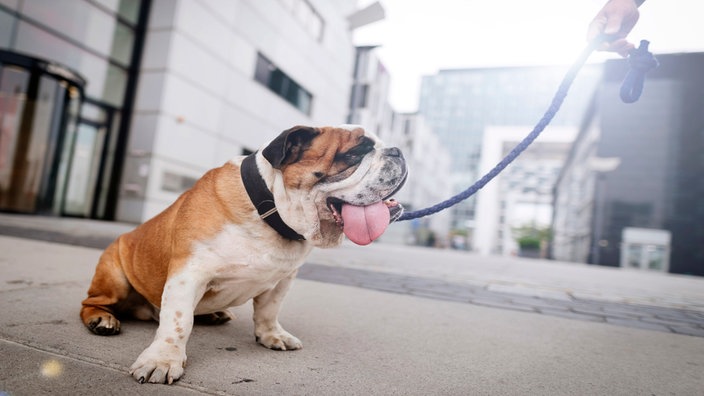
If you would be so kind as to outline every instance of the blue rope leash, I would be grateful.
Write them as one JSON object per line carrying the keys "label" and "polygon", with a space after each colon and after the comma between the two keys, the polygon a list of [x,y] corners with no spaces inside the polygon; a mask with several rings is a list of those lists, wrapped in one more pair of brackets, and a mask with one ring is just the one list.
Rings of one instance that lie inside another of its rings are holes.
{"label": "blue rope leash", "polygon": [[[602,41],[598,39],[588,44],[565,75],[556,92],[548,109],[530,133],[503,159],[492,169],[467,189],[456,195],[444,201],[430,207],[416,211],[404,213],[397,221],[404,221],[428,216],[448,208],[470,197],[482,188],[502,171],[530,145],[550,123],[559,110],[574,80],[588,58]],[[632,103],[638,100],[642,92],[645,77],[645,73],[658,66],[657,60],[648,50],[649,41],[642,40],[639,48],[632,51],[629,55],[631,68],[621,87],[621,99],[627,103]]]}

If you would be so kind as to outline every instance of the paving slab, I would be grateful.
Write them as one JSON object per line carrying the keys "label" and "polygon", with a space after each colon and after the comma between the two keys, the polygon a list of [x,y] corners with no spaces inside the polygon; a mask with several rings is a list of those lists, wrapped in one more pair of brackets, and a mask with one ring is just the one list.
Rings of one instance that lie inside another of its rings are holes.
{"label": "paving slab", "polygon": [[312,263],[320,263],[335,267],[392,273],[408,276],[442,280],[452,283],[460,283],[485,289],[529,296],[571,300],[577,299],[645,305],[692,310],[704,313],[704,278],[692,276],[546,260],[482,255],[466,252],[383,244],[374,244],[362,247],[344,242],[341,247],[334,249],[318,249],[313,251],[308,261]]}
{"label": "paving slab", "polygon": [[119,368],[112,368],[93,362],[82,356],[75,358],[59,353],[53,353],[39,347],[33,347],[4,340],[0,340],[0,372],[0,395],[50,395],[102,394],[107,395],[120,393],[134,395],[144,394],[157,395],[197,395],[203,392],[183,387],[168,388],[164,387],[154,387],[147,389],[134,381],[123,373]]}
{"label": "paving slab", "polygon": [[122,335],[101,338],[86,331],[77,315],[100,250],[0,236],[0,394],[21,395],[54,394],[220,394],[251,395],[291,394],[310,395],[464,395],[469,394],[538,395],[592,394],[616,395],[653,394],[701,395],[704,388],[704,342],[702,338],[555,317],[313,281],[298,280],[284,302],[281,324],[303,341],[305,347],[301,351],[277,352],[262,348],[254,342],[250,303],[232,310],[239,318],[223,326],[196,326],[188,346],[188,365],[184,379],[173,386],[134,383],[126,370],[152,338],[157,324],[149,322],[126,321]]}

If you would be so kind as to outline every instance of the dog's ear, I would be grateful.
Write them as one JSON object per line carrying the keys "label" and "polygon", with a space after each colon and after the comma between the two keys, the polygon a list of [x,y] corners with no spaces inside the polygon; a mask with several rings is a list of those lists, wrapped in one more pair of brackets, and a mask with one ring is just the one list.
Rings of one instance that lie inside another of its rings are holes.
{"label": "dog's ear", "polygon": [[296,126],[283,132],[268,145],[262,152],[263,156],[276,169],[280,169],[282,166],[293,163],[299,160],[305,150],[310,146],[311,142],[320,132],[314,128],[305,126]]}

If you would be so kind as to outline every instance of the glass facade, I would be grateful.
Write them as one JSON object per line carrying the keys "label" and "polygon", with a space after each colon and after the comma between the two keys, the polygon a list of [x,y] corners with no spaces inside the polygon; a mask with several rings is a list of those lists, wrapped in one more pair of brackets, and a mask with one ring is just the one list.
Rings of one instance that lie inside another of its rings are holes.
{"label": "glass facade", "polygon": [[648,74],[642,96],[637,103],[629,105],[618,102],[618,91],[621,80],[628,67],[626,62],[607,62],[605,78],[599,94],[600,103],[599,114],[602,132],[596,154],[621,158],[621,165],[616,169],[603,175],[603,181],[595,206],[604,217],[593,233],[601,238],[592,242],[596,256],[591,257],[592,262],[604,265],[618,265],[622,230],[627,227],[636,227],[667,230],[672,234],[669,272],[704,275],[704,207],[701,202],[704,195],[704,163],[702,153],[704,149],[704,83],[701,72],[704,65],[704,53],[657,56],[661,66]]}
{"label": "glass facade", "polygon": [[[542,116],[547,108],[567,68],[555,66],[533,67],[512,67],[442,70],[437,74],[423,77],[420,97],[419,112],[449,150],[452,157],[456,193],[462,191],[481,176],[477,174],[484,131],[487,126],[526,126],[526,135]],[[586,65],[571,88],[571,93],[550,125],[578,127],[591,98],[601,71],[599,66]],[[452,227],[461,230],[472,228],[475,212],[475,200],[474,196],[452,208]]]}
{"label": "glass facade", "polygon": [[[557,198],[555,210],[565,219],[582,217],[580,209],[587,212],[589,221],[576,224],[568,223],[555,234],[567,249],[589,251],[585,258],[588,263],[610,266],[627,266],[669,271],[675,273],[704,275],[704,178],[704,155],[704,79],[701,72],[704,67],[704,53],[658,55],[660,67],[648,73],[642,97],[634,104],[623,104],[619,98],[619,89],[629,67],[627,61],[608,61],[594,103],[594,110],[588,117],[572,151],[576,157],[571,159],[560,179],[582,181],[581,185],[594,185],[580,194],[573,194],[571,183],[561,183],[556,189]],[[671,237],[668,253],[654,244],[624,246],[623,231],[629,228],[667,231]],[[605,170],[591,165],[588,157],[600,159],[617,159],[617,166]],[[584,205],[572,206],[566,201],[587,197]],[[592,153],[580,157],[578,153]]]}
{"label": "glass facade", "polygon": [[[2,65],[2,104],[3,136],[0,143],[3,198],[0,209],[13,211],[111,219],[114,215],[122,159],[127,140],[128,124],[150,0],[79,0],[71,1],[37,0],[11,1],[4,0],[0,2],[0,48],[3,52]],[[31,175],[33,184],[21,186],[5,179],[19,178],[18,174]],[[10,60],[19,57],[47,67],[41,68],[24,66]],[[40,152],[45,161],[41,163],[34,159]],[[17,156],[28,157],[24,164],[19,160]],[[22,121],[15,121],[20,113]],[[32,116],[26,106],[31,106]]]}

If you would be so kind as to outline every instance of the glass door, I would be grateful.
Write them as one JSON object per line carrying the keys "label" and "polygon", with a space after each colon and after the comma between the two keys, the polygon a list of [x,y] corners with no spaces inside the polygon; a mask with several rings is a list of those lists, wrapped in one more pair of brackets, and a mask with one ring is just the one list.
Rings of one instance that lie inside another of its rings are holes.
{"label": "glass door", "polygon": [[80,217],[102,218],[105,210],[105,202],[108,184],[107,182],[113,157],[114,135],[111,131],[116,122],[118,112],[115,108],[96,101],[86,100],[82,108],[75,134],[66,148],[66,176],[61,208],[61,215]]}
{"label": "glass door", "polygon": [[0,209],[20,211],[23,206],[22,191],[16,187],[15,166],[19,141],[22,132],[21,127],[24,109],[27,104],[27,89],[30,77],[30,72],[17,67],[0,65]]}
{"label": "glass door", "polygon": [[626,227],[622,232],[621,254],[620,261],[621,267],[652,270],[665,272],[669,272],[669,261],[671,241],[671,234],[669,230]]}
{"label": "glass door", "polygon": [[104,126],[93,125],[85,123],[79,123],[77,130],[75,140],[70,156],[70,169],[68,173],[66,191],[64,197],[63,214],[82,217],[90,217],[97,174],[97,167],[99,163],[106,130]]}
{"label": "glass door", "polygon": [[667,250],[666,246],[651,244],[643,244],[629,243],[626,252],[627,256],[625,260],[629,268],[633,268],[654,270],[661,271],[667,271]]}

